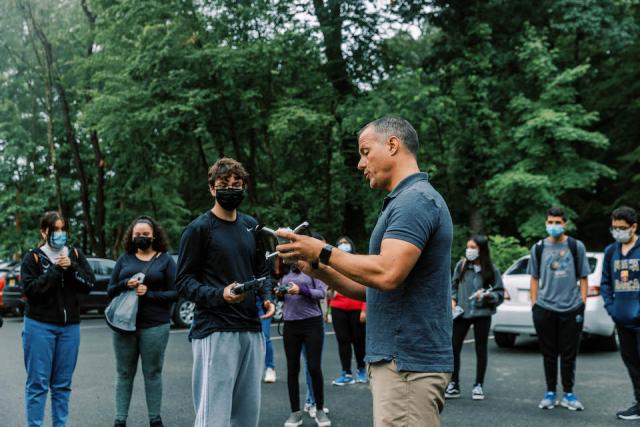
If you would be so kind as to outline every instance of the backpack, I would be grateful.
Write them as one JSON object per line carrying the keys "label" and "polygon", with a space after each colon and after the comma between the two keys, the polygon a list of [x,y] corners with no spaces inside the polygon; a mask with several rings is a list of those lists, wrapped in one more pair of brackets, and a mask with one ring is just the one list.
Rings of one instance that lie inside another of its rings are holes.
{"label": "backpack", "polygon": [[[568,245],[574,261],[575,276],[577,280],[580,279],[580,272],[582,269],[581,261],[577,254],[577,240],[569,235],[568,237]],[[537,262],[537,271],[536,273],[538,278],[540,277],[541,259],[544,247],[544,238],[536,243],[534,250]]]}

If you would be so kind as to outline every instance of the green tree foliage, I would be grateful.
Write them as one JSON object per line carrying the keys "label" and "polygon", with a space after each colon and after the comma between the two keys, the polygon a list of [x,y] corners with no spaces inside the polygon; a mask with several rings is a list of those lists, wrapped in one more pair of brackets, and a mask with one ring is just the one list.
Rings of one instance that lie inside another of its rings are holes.
{"label": "green tree foliage", "polygon": [[461,254],[470,232],[491,234],[495,260],[503,269],[543,232],[542,215],[551,204],[568,207],[575,232],[591,246],[600,247],[609,240],[606,233],[607,211],[621,203],[636,205],[639,195],[640,5],[633,0],[523,2],[396,1],[384,6],[373,0],[232,1],[224,0],[11,0],[0,3],[0,210],[0,257],[16,256],[38,241],[37,217],[46,209],[61,209],[73,225],[76,242],[94,254],[116,256],[127,224],[139,214],[155,215],[167,229],[174,245],[186,223],[213,204],[206,183],[208,169],[218,157],[231,156],[243,162],[251,176],[243,209],[270,226],[293,225],[307,219],[331,241],[341,234],[354,236],[361,252],[381,207],[383,194],[371,191],[357,169],[357,130],[373,119],[390,114],[406,117],[417,129],[421,142],[418,161],[447,200],[456,226],[455,256]]}
{"label": "green tree foliage", "polygon": [[516,95],[509,104],[515,122],[511,132],[512,148],[510,154],[512,166],[509,170],[497,174],[486,184],[498,207],[510,204],[508,217],[505,210],[497,209],[498,216],[505,220],[512,220],[517,224],[520,234],[526,238],[541,236],[540,227],[544,220],[545,206],[561,205],[571,191],[591,190],[602,176],[614,176],[614,171],[607,166],[583,156],[583,146],[606,150],[609,141],[604,134],[588,130],[598,119],[597,112],[588,112],[577,100],[576,81],[588,71],[588,65],[581,65],[561,71],[554,63],[554,56],[543,37],[538,36],[533,28],[526,28],[522,45],[517,53],[523,72],[524,93]]}

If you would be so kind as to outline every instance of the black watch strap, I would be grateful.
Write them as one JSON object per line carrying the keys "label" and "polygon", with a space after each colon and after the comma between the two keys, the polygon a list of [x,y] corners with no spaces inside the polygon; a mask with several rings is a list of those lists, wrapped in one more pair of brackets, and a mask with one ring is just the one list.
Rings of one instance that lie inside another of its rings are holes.
{"label": "black watch strap", "polygon": [[330,257],[331,257],[332,251],[334,248],[331,244],[326,244],[322,249],[319,256],[319,261],[323,264],[328,265]]}

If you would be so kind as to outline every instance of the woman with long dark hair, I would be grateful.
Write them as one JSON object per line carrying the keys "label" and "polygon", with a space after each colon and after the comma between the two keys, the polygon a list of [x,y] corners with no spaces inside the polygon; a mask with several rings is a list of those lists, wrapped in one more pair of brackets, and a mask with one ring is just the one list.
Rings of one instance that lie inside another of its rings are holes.
{"label": "woman with long dark hair", "polygon": [[453,334],[454,372],[445,393],[446,398],[460,398],[459,376],[460,366],[460,355],[465,337],[472,324],[474,329],[475,346],[477,362],[476,367],[476,378],[472,392],[472,400],[483,400],[485,396],[483,386],[487,365],[487,347],[492,315],[496,313],[496,307],[503,302],[504,290],[500,272],[493,264],[491,260],[488,238],[483,235],[474,235],[467,241],[465,257],[456,264],[452,281],[452,308],[459,307],[464,311],[453,322]]}
{"label": "woman with long dark hair", "polygon": [[115,266],[108,289],[108,294],[112,299],[123,292],[136,292],[139,298],[136,322],[136,332],[132,334],[123,334],[113,331],[113,345],[116,358],[116,408],[115,427],[125,427],[130,403],[133,385],[139,358],[142,362],[142,366],[149,422],[151,427],[163,427],[160,413],[162,397],[162,372],[165,350],[168,342],[170,327],[170,308],[178,296],[175,286],[176,265],[171,256],[167,254],[168,244],[166,234],[158,223],[151,217],[141,215],[130,224],[123,241],[125,253],[120,256]]}
{"label": "woman with long dark hair", "polygon": [[66,425],[68,416],[72,377],[77,362],[80,340],[80,315],[78,294],[89,294],[94,287],[95,277],[83,253],[77,248],[68,245],[69,229],[68,221],[58,212],[46,212],[42,218],[40,224],[41,246],[30,251],[24,256],[21,267],[23,291],[26,298],[26,304],[22,339],[25,365],[27,373],[26,390],[26,413],[28,426],[43,426],[47,396],[49,389],[51,393],[51,406],[52,426],[58,427]]}
{"label": "woman with long dark hair", "polygon": [[284,319],[283,340],[287,364],[287,380],[291,410],[291,414],[284,423],[284,427],[295,427],[303,424],[300,402],[298,377],[300,370],[300,359],[304,348],[306,355],[306,360],[315,402],[315,414],[311,414],[319,427],[330,427],[331,422],[324,408],[324,396],[323,375],[321,365],[321,359],[324,336],[323,314],[319,301],[326,297],[326,284],[305,274],[296,265],[292,265],[290,272],[283,276],[280,283],[288,287],[284,296],[283,319]]}
{"label": "woman with long dark hair", "polygon": [[[332,322],[338,344],[339,355],[342,369],[340,376],[332,381],[333,385],[342,386],[357,383],[368,383],[365,362],[365,324],[366,318],[365,303],[347,297],[336,292],[330,303]],[[348,237],[344,235],[337,240],[336,248],[351,253],[356,253],[355,243]],[[355,379],[351,369],[352,355],[354,353],[357,369]]]}

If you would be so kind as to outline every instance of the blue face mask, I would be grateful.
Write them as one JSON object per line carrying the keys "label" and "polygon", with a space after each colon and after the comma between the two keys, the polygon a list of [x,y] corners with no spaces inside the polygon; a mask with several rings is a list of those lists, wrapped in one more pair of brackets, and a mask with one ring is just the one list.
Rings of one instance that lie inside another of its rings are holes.
{"label": "blue face mask", "polygon": [[62,249],[65,245],[67,242],[67,232],[65,231],[57,231],[52,234],[52,235],[49,240],[50,240],[49,243],[52,248],[57,249]]}
{"label": "blue face mask", "polygon": [[565,231],[565,227],[561,225],[553,224],[555,225],[546,225],[546,230],[549,235],[553,238],[557,238],[561,236]]}

